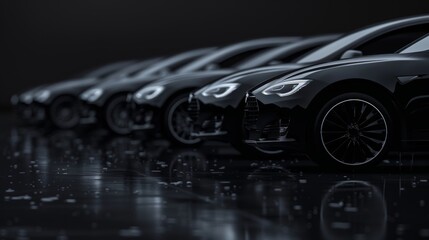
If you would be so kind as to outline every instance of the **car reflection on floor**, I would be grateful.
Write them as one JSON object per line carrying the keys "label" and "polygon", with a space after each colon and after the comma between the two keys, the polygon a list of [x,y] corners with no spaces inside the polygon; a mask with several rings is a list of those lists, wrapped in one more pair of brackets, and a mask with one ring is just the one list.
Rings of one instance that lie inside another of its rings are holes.
{"label": "car reflection on floor", "polygon": [[130,137],[112,137],[102,130],[80,131],[50,131],[21,127],[12,127],[3,130],[0,141],[2,149],[1,168],[1,197],[0,238],[48,238],[67,239],[88,236],[92,238],[113,239],[133,237],[166,239],[171,238],[198,239],[415,239],[429,236],[429,213],[426,200],[428,187],[429,168],[424,166],[426,156],[411,154],[397,156],[372,172],[362,173],[343,173],[322,171],[308,160],[299,156],[281,160],[260,159],[256,160],[243,159],[237,152],[226,145],[208,143],[195,149],[183,148],[171,148],[167,142],[160,140],[155,141],[138,136]]}

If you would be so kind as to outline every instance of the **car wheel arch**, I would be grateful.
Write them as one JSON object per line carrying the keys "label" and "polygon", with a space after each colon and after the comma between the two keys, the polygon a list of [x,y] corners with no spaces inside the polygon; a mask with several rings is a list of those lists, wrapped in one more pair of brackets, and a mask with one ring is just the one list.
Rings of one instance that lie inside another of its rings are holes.
{"label": "car wheel arch", "polygon": [[170,96],[166,97],[164,101],[162,102],[161,106],[162,113],[166,113],[166,109],[168,104],[169,103],[174,99],[179,96],[183,94],[189,93],[189,94],[198,89],[199,88],[193,87],[188,87],[172,93]]}
{"label": "car wheel arch", "polygon": [[[308,106],[309,113],[312,114],[309,119],[315,119],[315,115],[317,115],[318,109],[322,108],[325,103],[331,99],[341,94],[348,93],[353,93],[351,92],[366,94],[371,96],[382,103],[387,109],[392,118],[395,129],[402,129],[395,126],[403,126],[404,120],[401,113],[401,110],[391,91],[386,87],[373,81],[365,79],[345,79],[329,85],[317,92],[315,96]],[[393,146],[399,145],[401,137],[406,133],[395,131]],[[311,131],[311,127],[307,127],[307,131]]]}

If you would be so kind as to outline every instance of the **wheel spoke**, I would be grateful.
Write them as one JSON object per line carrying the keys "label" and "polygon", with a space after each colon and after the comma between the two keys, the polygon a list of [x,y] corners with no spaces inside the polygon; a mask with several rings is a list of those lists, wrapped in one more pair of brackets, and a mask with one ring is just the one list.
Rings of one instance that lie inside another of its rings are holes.
{"label": "wheel spoke", "polygon": [[329,119],[325,119],[325,122],[331,124],[329,125],[336,126],[337,128],[344,129],[345,131],[346,127],[344,126],[342,126],[335,122]]}
{"label": "wheel spoke", "polygon": [[348,99],[333,106],[326,114],[323,120],[320,133],[322,134],[322,142],[325,149],[334,159],[344,164],[363,164],[372,160],[383,150],[385,142],[387,138],[387,131],[385,119],[379,110],[373,105],[363,100],[357,99]]}
{"label": "wheel spoke", "polygon": [[330,144],[339,140],[347,138],[346,137],[345,133],[344,135],[341,136],[334,139],[330,140],[327,142],[325,142],[326,145]]}
{"label": "wheel spoke", "polygon": [[190,122],[188,121],[189,117],[189,115],[187,109],[187,99],[183,100],[184,99],[177,101],[177,105],[172,105],[174,106],[172,110],[171,117],[169,121],[171,124],[171,129],[174,136],[175,134],[175,138],[185,143],[196,143],[200,140],[191,136],[192,126]]}

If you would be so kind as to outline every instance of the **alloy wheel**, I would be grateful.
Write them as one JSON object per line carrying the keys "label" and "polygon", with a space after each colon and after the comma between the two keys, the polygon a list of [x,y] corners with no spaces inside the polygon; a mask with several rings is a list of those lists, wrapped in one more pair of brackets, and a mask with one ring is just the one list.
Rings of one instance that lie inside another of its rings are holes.
{"label": "alloy wheel", "polygon": [[325,115],[321,125],[320,134],[323,146],[327,153],[335,160],[345,165],[362,165],[370,162],[376,158],[383,150],[387,140],[388,135],[387,124],[385,118],[378,108],[366,101],[361,99],[349,99],[340,102],[333,106]]}

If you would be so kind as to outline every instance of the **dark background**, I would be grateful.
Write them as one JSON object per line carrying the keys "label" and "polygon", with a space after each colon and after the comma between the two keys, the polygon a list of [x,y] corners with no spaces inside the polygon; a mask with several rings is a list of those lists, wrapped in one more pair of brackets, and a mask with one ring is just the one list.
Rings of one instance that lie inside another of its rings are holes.
{"label": "dark background", "polygon": [[0,39],[1,43],[0,108],[8,109],[11,94],[42,83],[59,81],[87,69],[110,62],[125,59],[134,59],[167,54],[198,47],[220,45],[251,38],[282,35],[306,35],[335,32],[346,32],[365,25],[390,18],[427,13],[429,9],[429,0],[399,1],[357,0],[292,0],[209,0],[104,0],[62,1],[58,0],[30,1],[11,0],[0,2]]}

